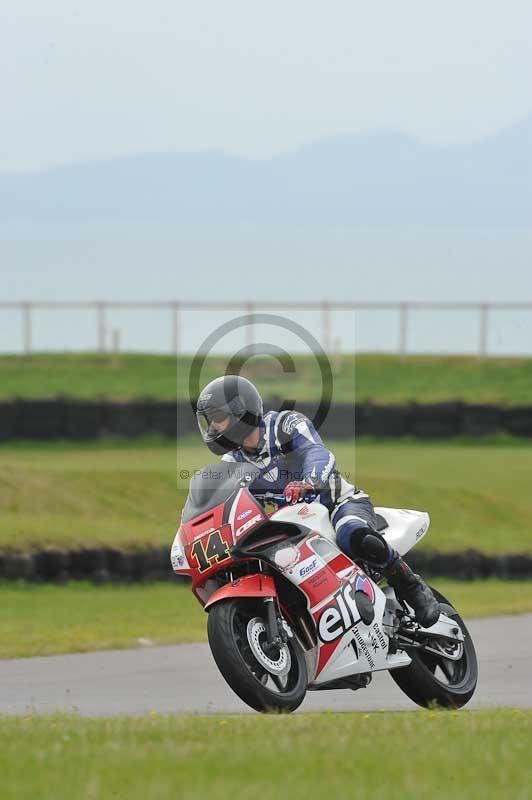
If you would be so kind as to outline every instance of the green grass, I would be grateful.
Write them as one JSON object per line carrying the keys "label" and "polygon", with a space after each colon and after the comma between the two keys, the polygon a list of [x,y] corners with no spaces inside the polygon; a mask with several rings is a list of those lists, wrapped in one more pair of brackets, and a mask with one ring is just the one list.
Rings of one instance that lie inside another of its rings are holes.
{"label": "green grass", "polygon": [[[532,404],[532,358],[480,358],[464,356],[406,356],[361,354],[355,357],[348,354],[331,358],[333,374],[333,401],[351,402],[355,397],[359,400],[370,399],[383,403],[395,403],[408,401],[433,402],[458,399],[474,403],[496,403],[509,405]],[[80,398],[105,398],[122,400],[147,396],[162,400],[188,397],[188,383],[192,357],[125,354],[115,364],[110,356],[94,354],[41,354],[30,356],[0,356],[0,399],[12,397],[39,398],[65,395]],[[241,374],[256,382],[265,397],[279,396],[310,400],[319,397],[321,385],[315,359],[310,356],[294,356],[295,373],[285,372],[274,359],[256,358],[247,363]],[[226,356],[208,358],[200,379],[203,383],[225,372],[228,361]]]}
{"label": "green grass", "polygon": [[83,719],[72,716],[0,718],[0,767],[3,800],[50,798],[57,800],[142,800],[160,798],[194,799],[210,796],[218,800],[257,797],[263,800],[364,797],[376,800],[421,798],[483,800],[497,800],[510,794],[514,800],[530,799],[530,751],[532,747],[532,712],[508,709],[477,712],[337,713],[266,716],[252,715],[179,717],[152,715],[134,718]]}
{"label": "green grass", "polygon": [[95,586],[84,582],[72,583],[65,586],[21,584],[0,583],[0,658],[40,656],[62,653],[133,647],[139,646],[139,638],[157,644],[200,641],[205,638],[206,615],[188,586],[167,584]]}
{"label": "green grass", "polygon": [[[0,548],[23,551],[45,546],[76,547],[101,544],[131,546],[170,545],[187,491],[189,473],[214,458],[195,439],[176,443],[122,443],[118,446],[101,443],[87,445],[3,446],[0,450]],[[530,497],[530,477],[532,473],[532,446],[447,444],[443,443],[358,443],[356,450],[352,442],[327,442],[334,451],[341,469],[373,496],[374,504],[428,510],[432,519],[431,531],[419,546],[446,552],[474,548],[487,553],[532,552],[532,503]]]}
{"label": "green grass", "polygon": [[[53,654],[139,646],[141,639],[158,645],[206,640],[206,614],[192,594],[188,586],[165,584],[96,586],[80,582],[64,586],[0,583],[0,658],[40,656]],[[532,582],[506,582],[494,580],[467,583],[447,580],[433,580],[433,584],[454,603],[463,616],[467,618],[527,612],[532,612]]]}

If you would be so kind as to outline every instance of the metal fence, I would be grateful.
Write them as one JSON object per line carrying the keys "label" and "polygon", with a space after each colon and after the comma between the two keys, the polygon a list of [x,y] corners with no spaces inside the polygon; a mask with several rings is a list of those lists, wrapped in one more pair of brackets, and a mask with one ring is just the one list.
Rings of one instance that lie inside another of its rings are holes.
{"label": "metal fence", "polygon": [[[476,352],[480,356],[488,355],[490,316],[494,311],[523,311],[532,312],[532,302],[475,303],[471,302],[396,302],[306,301],[173,301],[136,302],[118,301],[62,302],[0,302],[0,309],[20,312],[20,333],[23,353],[30,354],[35,350],[33,338],[33,313],[42,310],[94,311],[94,342],[86,348],[103,353],[120,349],[120,332],[109,327],[107,318],[112,310],[154,310],[168,315],[168,340],[171,351],[176,354],[182,352],[180,331],[182,312],[195,311],[223,310],[239,312],[249,316],[252,324],[254,315],[262,312],[313,311],[320,315],[323,348],[329,353],[334,352],[335,344],[332,339],[332,317],[335,311],[398,312],[397,338],[395,352],[406,355],[409,351],[409,330],[413,315],[420,311],[467,311],[476,316],[478,328]],[[253,346],[253,325],[246,327],[247,346]]]}

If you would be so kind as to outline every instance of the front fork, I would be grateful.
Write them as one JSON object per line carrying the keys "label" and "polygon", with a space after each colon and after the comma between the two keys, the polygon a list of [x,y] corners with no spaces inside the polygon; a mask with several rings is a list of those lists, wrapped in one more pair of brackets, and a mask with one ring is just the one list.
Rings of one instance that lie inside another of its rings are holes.
{"label": "front fork", "polygon": [[276,602],[274,597],[264,597],[265,617],[267,640],[266,650],[275,648],[280,649],[287,640],[287,635],[284,626],[279,626]]}

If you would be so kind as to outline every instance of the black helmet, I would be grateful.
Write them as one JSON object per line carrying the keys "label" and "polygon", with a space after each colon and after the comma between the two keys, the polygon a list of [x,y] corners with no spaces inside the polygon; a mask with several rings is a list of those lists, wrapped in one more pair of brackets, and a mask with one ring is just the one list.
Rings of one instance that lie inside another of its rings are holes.
{"label": "black helmet", "polygon": [[[260,424],[263,414],[262,398],[254,385],[246,379],[236,375],[226,375],[210,382],[201,392],[196,403],[196,415],[200,432],[204,441],[212,452],[219,455],[241,446],[245,438]],[[213,428],[211,423],[226,421],[227,423],[223,430]]]}

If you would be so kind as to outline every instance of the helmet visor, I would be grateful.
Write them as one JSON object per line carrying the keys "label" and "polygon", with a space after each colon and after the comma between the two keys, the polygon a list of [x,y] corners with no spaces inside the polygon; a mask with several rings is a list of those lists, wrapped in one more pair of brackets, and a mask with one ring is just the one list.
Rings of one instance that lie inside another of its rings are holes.
{"label": "helmet visor", "polygon": [[213,441],[234,424],[237,420],[228,408],[223,408],[210,411],[198,411],[196,413],[198,424],[202,437],[205,442],[209,442]]}

